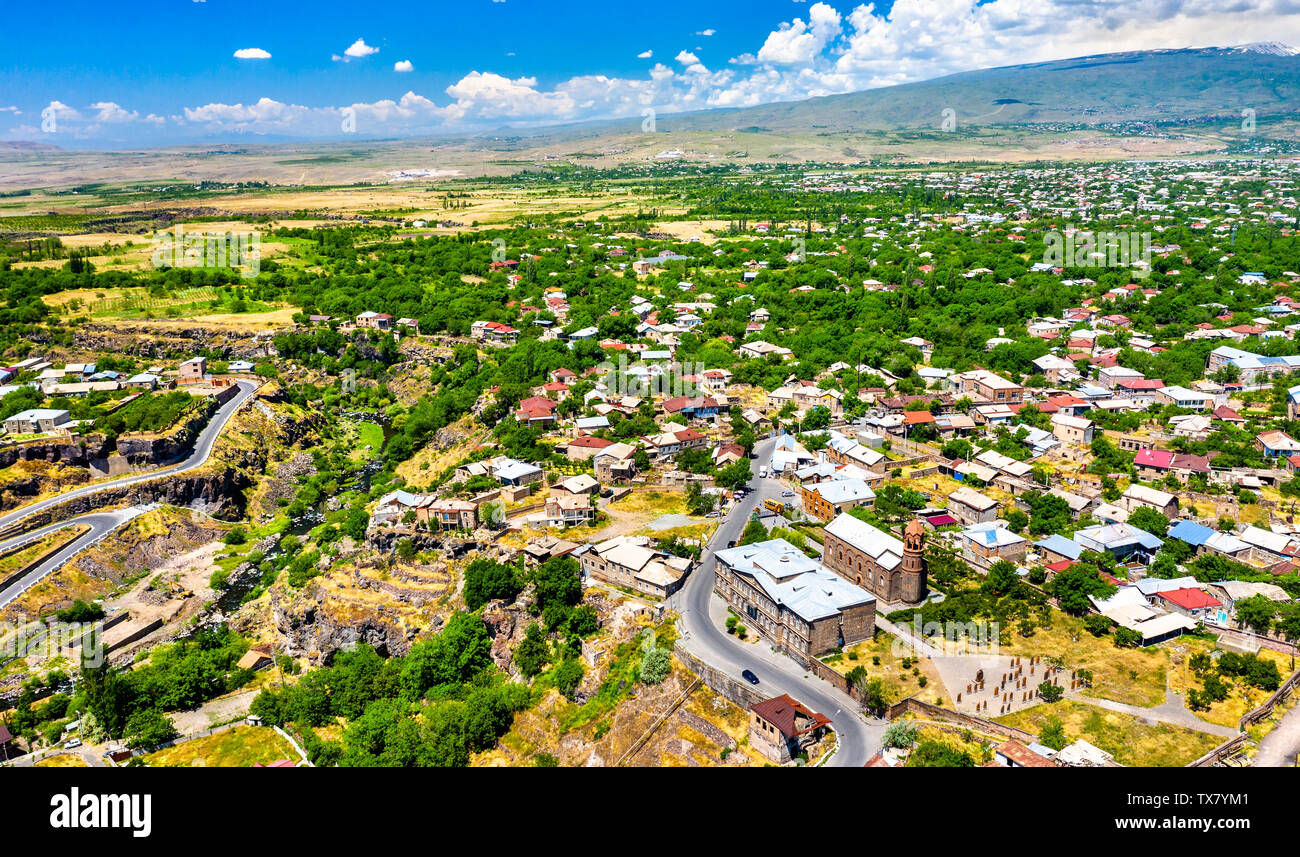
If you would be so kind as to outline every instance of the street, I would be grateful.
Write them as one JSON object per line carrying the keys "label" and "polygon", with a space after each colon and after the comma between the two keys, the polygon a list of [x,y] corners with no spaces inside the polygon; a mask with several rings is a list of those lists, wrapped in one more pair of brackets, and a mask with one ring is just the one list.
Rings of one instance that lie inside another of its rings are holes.
{"label": "street", "polygon": [[[869,721],[859,713],[857,703],[824,681],[809,674],[795,661],[773,650],[764,640],[756,644],[745,643],[724,632],[720,622],[710,617],[710,608],[713,602],[714,550],[725,549],[730,540],[739,540],[753,510],[765,499],[780,498],[783,487],[776,479],[759,479],[756,474],[750,481],[747,494],[720,523],[697,568],[692,572],[683,588],[668,600],[668,605],[680,612],[681,643],[691,654],[738,680],[744,669],[751,669],[760,679],[759,689],[771,697],[786,693],[816,711],[830,717],[839,740],[839,749],[827,764],[831,766],[861,767],[879,750],[885,725],[883,721]],[[751,462],[755,471],[767,464],[777,439],[768,437],[755,445],[757,459]],[[713,612],[721,616],[726,613],[719,598]]]}
{"label": "street", "polygon": [[161,469],[119,478],[75,489],[28,505],[0,516],[0,533],[5,532],[29,516],[75,498],[161,477],[183,473],[202,466],[209,456],[216,440],[233,414],[254,394],[259,385],[250,380],[241,380],[236,383],[240,391],[216,412],[195,441],[191,454],[181,462]]}

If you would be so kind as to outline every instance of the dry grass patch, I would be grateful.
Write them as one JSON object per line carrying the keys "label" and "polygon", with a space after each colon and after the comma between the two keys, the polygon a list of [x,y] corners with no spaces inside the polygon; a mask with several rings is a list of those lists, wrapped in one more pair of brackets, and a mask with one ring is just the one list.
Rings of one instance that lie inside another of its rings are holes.
{"label": "dry grass patch", "polygon": [[148,766],[191,767],[250,767],[257,763],[267,764],[286,759],[298,762],[299,755],[285,739],[269,727],[239,726],[213,735],[184,742],[142,757]]}
{"label": "dry grass patch", "polygon": [[[821,661],[843,676],[857,666],[862,666],[870,677],[882,679],[891,694],[891,702],[916,695],[925,701],[951,708],[953,703],[940,674],[932,659],[918,656],[912,658],[913,666],[903,669],[902,656],[894,654],[896,648],[902,652],[906,647],[896,645],[896,637],[877,629],[874,639],[858,643],[845,649],[843,653],[824,656]],[[920,677],[926,678],[925,687],[921,686]],[[920,675],[914,675],[914,670],[919,671]]]}
{"label": "dry grass patch", "polygon": [[1026,638],[1013,631],[1005,637],[999,653],[1003,655],[1057,659],[1068,669],[1086,669],[1094,673],[1093,687],[1083,690],[1085,695],[1146,707],[1161,705],[1165,700],[1168,653],[1160,648],[1120,648],[1114,645],[1112,636],[1095,637],[1084,628],[1083,620],[1053,609],[1051,630],[1038,628],[1032,637]]}
{"label": "dry grass patch", "polygon": [[1215,735],[1161,723],[1145,723],[1133,716],[1067,700],[1052,704],[1037,705],[994,719],[998,722],[1038,734],[1051,716],[1061,719],[1068,740],[1083,739],[1109,753],[1122,765],[1138,767],[1182,767],[1198,758],[1220,743],[1222,739]]}
{"label": "dry grass patch", "polygon": [[[1210,723],[1236,728],[1242,716],[1262,704],[1273,692],[1251,687],[1240,677],[1222,676],[1223,680],[1232,687],[1227,699],[1214,703],[1206,710],[1193,712],[1197,717]],[[1186,699],[1187,690],[1200,688],[1202,683],[1191,670],[1190,660],[1193,655],[1211,652],[1216,649],[1216,642],[1189,637],[1181,637],[1162,648],[1168,648],[1170,657],[1169,687]],[[1275,662],[1284,680],[1291,672],[1291,657],[1269,649],[1262,649],[1258,653],[1260,658]]]}

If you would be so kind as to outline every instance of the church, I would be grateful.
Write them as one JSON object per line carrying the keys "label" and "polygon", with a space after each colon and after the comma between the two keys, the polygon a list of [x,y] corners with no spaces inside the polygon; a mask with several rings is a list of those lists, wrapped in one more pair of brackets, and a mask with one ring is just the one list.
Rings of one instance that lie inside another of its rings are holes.
{"label": "church", "polygon": [[917,520],[910,521],[904,532],[904,538],[900,540],[847,513],[842,513],[825,527],[823,566],[874,595],[883,602],[893,605],[912,605],[920,603],[926,596],[926,567],[924,557],[925,527]]}

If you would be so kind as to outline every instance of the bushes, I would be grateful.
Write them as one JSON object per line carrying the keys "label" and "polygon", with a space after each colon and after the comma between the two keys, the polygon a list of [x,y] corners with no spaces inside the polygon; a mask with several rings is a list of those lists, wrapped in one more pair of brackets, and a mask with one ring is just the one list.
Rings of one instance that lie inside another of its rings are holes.
{"label": "bushes", "polygon": [[665,679],[671,670],[671,656],[667,650],[653,645],[645,651],[640,668],[640,680],[647,684],[659,684]]}

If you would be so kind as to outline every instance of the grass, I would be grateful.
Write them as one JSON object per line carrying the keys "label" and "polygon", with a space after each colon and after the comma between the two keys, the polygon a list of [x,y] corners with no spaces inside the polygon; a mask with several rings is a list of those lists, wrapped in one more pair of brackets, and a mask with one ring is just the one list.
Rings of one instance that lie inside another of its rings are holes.
{"label": "grass", "polygon": [[1149,725],[1130,715],[1099,708],[1082,703],[1066,700],[1053,704],[1042,704],[993,719],[998,722],[1039,734],[1050,716],[1058,717],[1063,722],[1067,740],[1072,741],[1082,738],[1110,754],[1122,765],[1137,767],[1182,767],[1203,755],[1222,741],[1219,736],[1161,723]]}
{"label": "grass", "polygon": [[[873,640],[863,641],[845,649],[843,653],[824,656],[821,661],[842,675],[861,665],[872,678],[880,678],[889,690],[891,703],[915,695],[927,702],[952,707],[953,703],[947,693],[941,677],[931,658],[915,657],[913,668],[903,669],[901,662],[903,656],[910,656],[910,649],[899,655],[894,654],[896,637],[878,629]],[[912,669],[919,669],[922,676],[926,677],[926,687],[920,687],[919,677],[912,674]],[[873,658],[879,658],[879,666],[874,663]]]}
{"label": "grass", "polygon": [[[1243,715],[1262,704],[1273,692],[1250,687],[1239,677],[1222,676],[1223,680],[1233,687],[1226,700],[1214,703],[1206,710],[1192,712],[1206,722],[1236,728]],[[1187,690],[1200,688],[1202,683],[1191,670],[1189,663],[1191,655],[1213,651],[1216,647],[1215,642],[1184,636],[1168,644],[1171,662],[1170,666],[1169,687],[1186,698]],[[1275,662],[1284,680],[1291,672],[1291,657],[1262,647],[1258,653],[1259,657]]]}
{"label": "grass", "polygon": [[257,763],[267,764],[284,759],[298,761],[298,754],[285,739],[269,727],[239,726],[207,737],[191,740],[142,757],[146,765],[161,767],[250,767]]}
{"label": "grass", "polygon": [[1068,669],[1088,669],[1094,674],[1093,687],[1084,691],[1085,695],[1146,707],[1161,705],[1165,700],[1165,694],[1168,653],[1161,648],[1129,649],[1116,647],[1111,636],[1095,637],[1085,629],[1082,620],[1054,609],[1051,615],[1051,630],[1038,628],[1032,637],[1026,638],[1015,632],[1005,635],[1009,639],[1001,647],[1000,654],[1012,656],[1059,658]]}
{"label": "grass", "polygon": [[81,757],[74,754],[59,754],[57,755],[49,756],[35,763],[33,767],[62,768],[83,768],[91,766]]}

